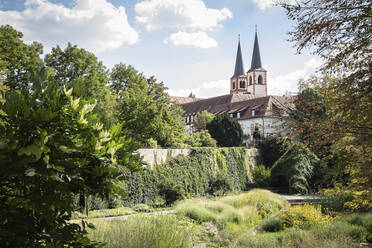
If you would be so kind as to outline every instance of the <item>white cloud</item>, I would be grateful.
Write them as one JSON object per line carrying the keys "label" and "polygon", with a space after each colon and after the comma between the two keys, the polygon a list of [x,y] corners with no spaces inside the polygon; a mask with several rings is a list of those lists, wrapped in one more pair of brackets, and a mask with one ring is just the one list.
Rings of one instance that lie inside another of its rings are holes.
{"label": "white cloud", "polygon": [[[273,7],[275,2],[278,2],[274,0],[253,0],[253,4],[254,2],[260,9],[260,10],[264,11],[265,9]],[[288,2],[292,4],[295,4],[296,2],[296,0],[289,0]]]}
{"label": "white cloud", "polygon": [[212,38],[209,37],[206,33],[201,31],[192,33],[189,33],[180,31],[171,35],[167,38],[164,41],[165,44],[171,43],[176,46],[191,46],[205,49],[208,48],[214,48],[218,46],[217,41]]}
{"label": "white cloud", "polygon": [[0,11],[0,23],[9,24],[18,30],[24,33],[25,40],[30,41],[36,40],[42,42],[47,49],[59,44],[64,46],[68,42],[75,44],[94,52],[99,52],[116,49],[125,43],[128,44],[135,44],[138,40],[138,33],[131,26],[128,22],[125,8],[122,6],[116,7],[105,0],[76,0],[76,5],[71,9],[63,6],[51,3],[46,0],[27,0],[25,3],[25,11]]}
{"label": "white cloud", "polygon": [[289,92],[298,92],[298,81],[301,79],[305,79],[309,77],[316,72],[318,68],[322,65],[322,61],[318,58],[313,58],[307,62],[302,69],[297,70],[284,75],[280,75],[274,78],[268,77],[268,93],[271,95],[283,95]]}
{"label": "white cloud", "polygon": [[174,96],[180,96],[187,97],[191,92],[196,95],[197,98],[206,98],[229,94],[230,90],[229,86],[230,88],[229,80],[215,80],[217,81],[213,81],[202,83],[200,87],[190,88],[188,88],[173,90],[172,89],[168,90],[169,95]]}
{"label": "white cloud", "polygon": [[195,30],[211,30],[221,25],[221,22],[233,16],[232,12],[228,8],[216,9],[207,8],[202,0],[145,0],[135,5],[136,18],[138,22],[145,24],[148,31],[164,28],[176,28],[180,30],[190,29]]}

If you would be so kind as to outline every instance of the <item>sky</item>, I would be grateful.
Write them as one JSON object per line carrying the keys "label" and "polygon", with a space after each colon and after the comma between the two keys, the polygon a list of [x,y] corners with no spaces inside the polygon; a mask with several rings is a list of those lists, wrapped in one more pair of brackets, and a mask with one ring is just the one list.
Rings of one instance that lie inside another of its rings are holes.
{"label": "sky", "polygon": [[120,63],[129,64],[147,76],[154,76],[168,87],[170,96],[188,96],[191,92],[201,98],[229,94],[229,81],[233,74],[239,33],[241,43],[244,66],[246,71],[250,68],[256,24],[257,28],[262,64],[267,71],[268,79],[268,95],[282,95],[288,92],[297,92],[298,79],[306,78],[315,73],[322,63],[321,59],[307,51],[297,54],[295,44],[288,41],[290,37],[287,33],[293,29],[294,23],[288,20],[283,9],[272,4],[272,0],[0,0],[0,25],[8,24],[24,34],[23,40],[27,43],[37,41],[43,44],[45,54],[58,45],[64,49],[69,42],[93,53],[109,68]]}

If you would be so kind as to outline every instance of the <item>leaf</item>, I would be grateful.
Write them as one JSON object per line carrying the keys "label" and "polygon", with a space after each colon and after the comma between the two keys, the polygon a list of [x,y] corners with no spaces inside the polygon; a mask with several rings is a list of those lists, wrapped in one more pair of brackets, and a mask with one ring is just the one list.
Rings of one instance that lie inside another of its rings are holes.
{"label": "leaf", "polygon": [[25,155],[27,156],[34,155],[36,159],[37,160],[41,159],[42,151],[41,147],[37,146],[34,144],[29,146],[21,148],[20,148],[17,154],[19,156]]}
{"label": "leaf", "polygon": [[36,175],[35,169],[33,168],[31,168],[27,170],[26,169],[25,174],[26,176],[31,177]]}

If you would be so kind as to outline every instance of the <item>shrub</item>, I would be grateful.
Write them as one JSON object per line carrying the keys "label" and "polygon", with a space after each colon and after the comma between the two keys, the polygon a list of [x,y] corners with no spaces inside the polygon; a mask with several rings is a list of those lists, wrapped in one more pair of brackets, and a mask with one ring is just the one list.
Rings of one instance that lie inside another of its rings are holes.
{"label": "shrub", "polygon": [[191,146],[192,147],[216,147],[217,145],[217,143],[215,139],[213,139],[207,130],[203,130],[187,136],[185,138],[185,144],[187,144]]}
{"label": "shrub", "polygon": [[319,193],[317,194],[321,197],[320,200],[320,205],[322,206],[323,212],[329,213],[333,211],[341,212],[347,210],[345,203],[353,200],[354,199],[353,194],[351,191],[336,189],[326,189],[328,190],[323,190]]}
{"label": "shrub", "polygon": [[228,176],[221,173],[218,173],[216,176],[212,177],[212,178],[209,184],[209,193],[216,196],[222,196],[229,192],[233,189],[231,181],[228,177]]}
{"label": "shrub", "polygon": [[290,193],[294,193],[307,194],[311,192],[311,187],[309,183],[313,174],[314,167],[319,163],[319,160],[313,152],[312,152],[301,143],[294,143],[280,158],[274,165],[271,171],[271,180],[274,185],[281,186],[288,186]]}
{"label": "shrub", "polygon": [[361,226],[353,225],[346,223],[337,221],[333,223],[330,223],[322,227],[312,229],[311,232],[318,238],[333,240],[335,240],[339,239],[343,237],[347,237],[351,239],[356,242],[361,242],[365,241],[365,236],[366,238],[367,233],[366,229]]}
{"label": "shrub", "polygon": [[278,218],[273,217],[275,218],[270,218],[266,220],[261,224],[259,228],[261,231],[268,232],[276,232],[284,230],[284,227],[282,221]]}
{"label": "shrub", "polygon": [[133,207],[132,208],[134,211],[139,212],[151,212],[152,210],[153,209],[149,206],[145,204],[138,204]]}
{"label": "shrub", "polygon": [[280,213],[279,218],[282,222],[284,228],[292,228],[308,229],[317,226],[323,225],[328,223],[333,219],[327,215],[323,215],[321,211],[320,206],[315,206],[306,204],[304,205],[291,206],[288,211],[284,211]]}
{"label": "shrub", "polygon": [[278,137],[273,137],[269,136],[262,140],[259,145],[260,149],[261,156],[264,164],[266,167],[271,168],[274,164],[285,152],[288,147],[286,146],[290,145],[286,142],[284,138]]}
{"label": "shrub", "polygon": [[270,169],[267,169],[264,165],[261,165],[254,167],[252,174],[254,183],[257,186],[262,186],[260,187],[269,186],[270,179],[271,173]]}
{"label": "shrub", "polygon": [[159,184],[159,193],[165,200],[166,205],[168,206],[172,204],[176,201],[185,198],[185,193],[181,185],[170,179],[163,178],[163,179]]}
{"label": "shrub", "polygon": [[247,193],[242,196],[238,203],[239,207],[250,205],[248,206],[253,206],[257,208],[258,212],[262,217],[266,217],[271,215],[283,209],[289,209],[289,204],[284,198],[277,194],[271,192],[267,190],[257,189],[253,189]]}

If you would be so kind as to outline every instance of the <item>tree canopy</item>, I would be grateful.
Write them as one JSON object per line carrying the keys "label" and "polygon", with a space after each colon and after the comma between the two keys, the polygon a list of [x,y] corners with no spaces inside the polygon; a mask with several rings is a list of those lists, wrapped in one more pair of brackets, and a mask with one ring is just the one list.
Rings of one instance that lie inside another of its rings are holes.
{"label": "tree canopy", "polygon": [[23,34],[7,24],[0,27],[0,77],[4,80],[3,83],[11,89],[21,89],[28,88],[30,83],[29,78],[30,74],[38,72],[39,68],[43,63],[40,56],[43,52],[43,47],[40,43],[34,42],[29,45],[25,44],[22,40]]}
{"label": "tree canopy", "polygon": [[218,145],[222,147],[242,146],[243,142],[243,132],[241,127],[239,123],[234,119],[225,113],[221,115],[217,115],[212,121],[207,124],[207,128],[212,137],[217,140]]}
{"label": "tree canopy", "polygon": [[166,88],[162,82],[158,83],[154,77],[146,78],[143,74],[136,71],[133,67],[122,64],[114,65],[111,74],[111,88],[118,94],[117,119],[124,124],[125,132],[138,142],[143,146],[148,146],[155,140],[157,144],[163,147],[178,146],[183,143],[184,135],[184,121],[182,117],[182,110],[177,104],[171,104],[167,93],[165,92]]}

